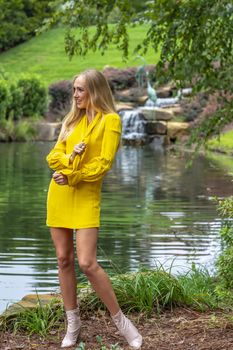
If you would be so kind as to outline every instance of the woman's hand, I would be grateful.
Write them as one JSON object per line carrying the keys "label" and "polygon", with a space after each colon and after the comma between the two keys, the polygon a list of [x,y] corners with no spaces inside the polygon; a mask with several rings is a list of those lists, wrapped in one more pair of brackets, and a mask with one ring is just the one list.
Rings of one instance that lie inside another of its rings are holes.
{"label": "woman's hand", "polygon": [[73,152],[75,152],[77,154],[81,155],[84,151],[86,147],[86,144],[83,142],[80,143],[75,145],[74,148]]}
{"label": "woman's hand", "polygon": [[83,153],[86,147],[86,144],[83,142],[80,143],[75,145],[71,156],[70,159],[71,164],[73,162],[75,157],[77,154],[80,155]]}
{"label": "woman's hand", "polygon": [[68,183],[68,181],[67,176],[62,174],[58,172],[56,172],[53,174],[53,178],[55,182],[59,185],[67,185]]}

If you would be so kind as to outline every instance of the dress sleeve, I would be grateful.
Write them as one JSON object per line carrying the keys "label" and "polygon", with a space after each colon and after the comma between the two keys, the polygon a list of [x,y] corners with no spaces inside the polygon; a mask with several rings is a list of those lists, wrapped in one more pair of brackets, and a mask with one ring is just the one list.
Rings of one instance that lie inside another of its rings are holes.
{"label": "dress sleeve", "polygon": [[66,154],[66,146],[65,142],[62,142],[58,140],[54,147],[47,156],[46,159],[50,168],[54,170],[59,170],[72,167],[72,164],[70,164],[69,159],[71,155],[72,154]]}
{"label": "dress sleeve", "polygon": [[95,157],[85,164],[82,168],[71,173],[67,174],[68,182],[68,186],[74,186],[81,181],[94,182],[100,180],[106,173],[111,167],[115,157],[117,151],[119,146],[121,135],[121,121],[120,117],[116,114],[106,117],[106,121],[100,156]]}

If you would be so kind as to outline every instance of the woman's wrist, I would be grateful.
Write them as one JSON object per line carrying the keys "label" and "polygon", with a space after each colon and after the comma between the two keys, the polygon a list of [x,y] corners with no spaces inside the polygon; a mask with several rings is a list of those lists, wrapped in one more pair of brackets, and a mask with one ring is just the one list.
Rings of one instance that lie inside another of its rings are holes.
{"label": "woman's wrist", "polygon": [[74,159],[76,155],[75,151],[74,153],[73,151],[69,159],[70,163],[73,163]]}

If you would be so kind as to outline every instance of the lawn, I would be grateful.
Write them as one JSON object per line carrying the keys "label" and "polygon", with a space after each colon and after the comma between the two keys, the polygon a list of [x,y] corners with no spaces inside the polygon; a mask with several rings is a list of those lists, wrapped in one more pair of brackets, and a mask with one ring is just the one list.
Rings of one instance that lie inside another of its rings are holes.
{"label": "lawn", "polygon": [[[60,28],[52,29],[35,37],[24,43],[4,53],[0,54],[0,67],[12,74],[17,74],[25,72],[36,73],[42,76],[47,85],[53,82],[64,79],[70,79],[77,73],[88,68],[102,69],[106,66],[125,67],[140,65],[141,61],[137,59],[132,49],[144,38],[147,28],[146,24],[133,28],[129,28],[130,48],[130,54],[127,62],[122,61],[121,53],[112,45],[103,56],[98,52],[93,53],[89,52],[85,58],[76,56],[70,61],[65,52],[64,45],[64,38],[65,28]],[[159,55],[155,53],[151,47],[145,57],[147,64],[152,64],[157,62]],[[91,31],[93,32],[95,28],[92,26]]]}
{"label": "lawn", "polygon": [[233,152],[233,130],[230,130],[213,139],[208,142],[208,148],[211,150],[223,151],[228,154],[232,154]]}

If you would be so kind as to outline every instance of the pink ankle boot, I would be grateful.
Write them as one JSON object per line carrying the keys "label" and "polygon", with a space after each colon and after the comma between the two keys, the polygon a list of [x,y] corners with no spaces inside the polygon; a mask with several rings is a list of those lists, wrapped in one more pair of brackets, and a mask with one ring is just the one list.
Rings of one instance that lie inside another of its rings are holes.
{"label": "pink ankle boot", "polygon": [[68,325],[66,334],[62,342],[61,347],[63,348],[72,346],[76,344],[80,331],[81,325],[81,321],[79,316],[79,312],[78,307],[77,309],[66,311],[66,313]]}
{"label": "pink ankle boot", "polygon": [[132,323],[123,313],[120,309],[119,311],[116,315],[112,316],[112,318],[121,335],[125,337],[125,338],[129,344],[133,349],[140,349],[142,344],[142,337],[135,326]]}

